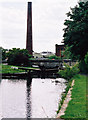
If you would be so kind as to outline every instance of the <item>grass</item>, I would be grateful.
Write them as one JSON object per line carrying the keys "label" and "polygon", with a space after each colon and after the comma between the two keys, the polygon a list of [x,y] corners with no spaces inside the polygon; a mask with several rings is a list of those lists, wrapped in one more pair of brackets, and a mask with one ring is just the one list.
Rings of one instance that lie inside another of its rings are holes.
{"label": "grass", "polygon": [[[3,65],[1,64],[0,66],[1,70],[0,68],[0,73],[18,73],[25,72],[25,70],[17,69],[10,68],[13,67],[10,65]],[[14,67],[18,67],[16,66],[14,66]]]}
{"label": "grass", "polygon": [[73,86],[72,93],[72,99],[69,103],[67,108],[65,112],[65,115],[64,115],[60,117],[65,119],[66,118],[82,118],[80,119],[85,118],[86,118],[86,105],[87,107],[86,100],[86,81],[87,77],[84,75],[76,75],[75,77],[74,75],[75,85]]}
{"label": "grass", "polygon": [[87,108],[87,119],[88,117],[88,75],[87,73],[87,78],[86,89],[86,96]]}
{"label": "grass", "polygon": [[[25,70],[12,68],[13,67],[19,67],[20,68],[22,66],[18,66],[6,65],[0,64],[0,73],[18,73],[25,72]],[[28,67],[23,67],[26,68],[36,69],[38,68]]]}

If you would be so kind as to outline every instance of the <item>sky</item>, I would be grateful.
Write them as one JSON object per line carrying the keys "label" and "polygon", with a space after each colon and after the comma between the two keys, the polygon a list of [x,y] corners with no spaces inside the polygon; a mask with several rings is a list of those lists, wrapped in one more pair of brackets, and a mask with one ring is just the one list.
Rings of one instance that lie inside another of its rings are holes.
{"label": "sky", "polygon": [[[33,42],[33,51],[38,52],[46,51],[50,51],[55,53],[55,44],[61,44],[61,42],[63,38],[63,28],[65,28],[64,24],[64,20],[67,19],[66,12],[67,14],[70,10],[70,6],[72,8],[77,5],[78,0],[31,0],[32,4],[32,24]],[[26,47],[26,41],[27,23],[27,4],[28,0],[0,0],[0,46],[3,46],[1,47],[9,49],[14,48],[18,48],[25,49]]]}

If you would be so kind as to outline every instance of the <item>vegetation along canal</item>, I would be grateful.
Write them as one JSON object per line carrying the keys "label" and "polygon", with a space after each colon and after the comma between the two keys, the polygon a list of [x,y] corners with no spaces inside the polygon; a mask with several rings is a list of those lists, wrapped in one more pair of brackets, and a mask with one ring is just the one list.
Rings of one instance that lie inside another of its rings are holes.
{"label": "vegetation along canal", "polygon": [[[2,100],[2,108],[0,110],[3,109],[0,112],[0,116],[2,116],[2,118],[48,118],[55,118],[56,114],[56,112],[58,109],[58,105],[60,101],[62,92],[64,92],[64,91],[66,87],[65,80],[61,78],[51,79],[47,79],[33,78],[31,83],[28,87],[27,82],[27,80],[25,80],[19,79],[21,80],[15,79],[2,79],[0,82],[0,100]],[[0,106],[1,107],[1,105]]]}

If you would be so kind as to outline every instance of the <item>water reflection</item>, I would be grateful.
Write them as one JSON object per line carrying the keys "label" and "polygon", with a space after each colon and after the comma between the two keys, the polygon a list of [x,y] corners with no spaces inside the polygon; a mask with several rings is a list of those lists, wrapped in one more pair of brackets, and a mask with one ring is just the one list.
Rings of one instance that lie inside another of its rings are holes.
{"label": "water reflection", "polygon": [[26,93],[25,95],[26,91],[26,80],[18,80],[10,79],[12,80],[8,79],[3,79],[1,83],[1,87],[0,85],[1,90],[2,91],[0,91],[2,95],[0,97],[2,100],[2,114],[3,118],[25,118],[26,116]]}
{"label": "water reflection", "polygon": [[32,85],[31,80],[33,79],[29,78],[27,81],[27,113],[26,117],[29,118],[31,117],[31,83]]}
{"label": "water reflection", "polygon": [[[44,79],[36,78],[30,79],[30,78],[27,80],[17,80],[10,79],[12,80],[7,79],[3,79],[0,84],[0,99],[2,99],[2,116],[5,118],[48,118],[54,118],[57,110],[58,108],[58,102],[60,101],[61,95],[61,94],[64,90],[66,86],[65,83],[64,85],[65,80],[60,78],[56,79]],[[1,105],[0,108],[1,110]]]}

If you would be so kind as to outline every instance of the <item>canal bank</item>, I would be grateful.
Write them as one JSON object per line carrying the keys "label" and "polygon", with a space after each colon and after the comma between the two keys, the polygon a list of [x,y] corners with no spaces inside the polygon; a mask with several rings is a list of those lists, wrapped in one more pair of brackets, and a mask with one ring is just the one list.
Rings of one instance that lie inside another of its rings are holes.
{"label": "canal bank", "polygon": [[[87,108],[86,93],[86,85],[87,77],[84,75],[78,75],[80,74],[76,75],[71,79],[74,79],[75,81],[75,83],[72,90],[70,102],[69,102],[65,111],[64,110],[62,114],[60,114],[59,112],[58,117],[64,119],[69,119],[67,118],[71,119],[80,118],[80,119],[84,119],[88,116],[86,116],[87,111],[86,107]],[[69,100],[69,95],[68,98]],[[60,110],[59,111],[60,113]]]}
{"label": "canal bank", "polygon": [[13,78],[22,79],[26,79],[31,76],[33,78],[59,78],[59,74],[57,73],[58,71],[58,69],[53,68],[55,69],[45,69],[43,70],[39,68],[29,67],[14,66],[8,65],[1,65],[2,67],[2,69],[0,69],[0,77],[1,75],[3,79]]}
{"label": "canal bank", "polygon": [[60,110],[59,109],[59,113],[58,113],[56,118],[59,118],[59,120],[61,116],[66,114],[65,113],[65,112],[69,102],[72,98],[71,97],[72,91],[74,84],[75,81],[73,79],[72,82],[71,86],[68,91],[63,103]]}

